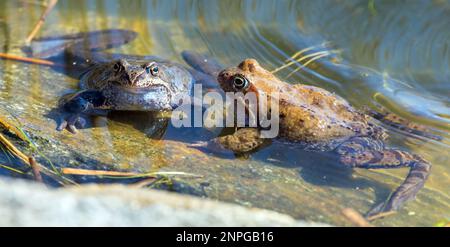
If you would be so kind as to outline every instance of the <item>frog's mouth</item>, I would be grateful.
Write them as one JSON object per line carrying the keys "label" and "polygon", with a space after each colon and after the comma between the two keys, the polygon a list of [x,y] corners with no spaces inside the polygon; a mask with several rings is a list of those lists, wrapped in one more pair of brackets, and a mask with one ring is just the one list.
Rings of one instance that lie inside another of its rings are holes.
{"label": "frog's mouth", "polygon": [[145,94],[153,92],[158,93],[160,93],[162,90],[167,91],[165,90],[170,91],[170,89],[166,86],[168,85],[160,84],[153,84],[149,86],[144,87],[132,86],[128,85],[124,85],[117,83],[113,83],[113,85],[119,89],[121,91],[133,94]]}

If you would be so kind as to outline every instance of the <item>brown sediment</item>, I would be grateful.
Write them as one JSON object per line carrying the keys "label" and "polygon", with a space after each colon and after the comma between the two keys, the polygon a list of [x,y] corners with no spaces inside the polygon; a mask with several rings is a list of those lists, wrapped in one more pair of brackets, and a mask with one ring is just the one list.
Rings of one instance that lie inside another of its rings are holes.
{"label": "brown sediment", "polygon": [[47,16],[58,2],[58,0],[50,0],[48,5],[42,14],[40,18],[31,32],[28,36],[25,41],[26,44],[29,44],[38,32],[44,23]]}

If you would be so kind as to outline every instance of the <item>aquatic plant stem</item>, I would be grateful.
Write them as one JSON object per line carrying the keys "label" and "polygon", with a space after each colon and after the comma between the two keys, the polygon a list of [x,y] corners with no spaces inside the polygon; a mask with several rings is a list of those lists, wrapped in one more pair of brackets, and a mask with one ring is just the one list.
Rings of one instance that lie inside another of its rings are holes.
{"label": "aquatic plant stem", "polygon": [[0,163],[0,168],[3,168],[20,174],[25,174],[25,173],[21,171],[11,167],[1,164]]}
{"label": "aquatic plant stem", "polygon": [[26,39],[25,42],[26,45],[29,45],[32,40],[36,35],[44,23],[48,15],[55,6],[57,4],[58,0],[50,0],[49,4],[48,5],[42,14],[40,18],[31,32]]}

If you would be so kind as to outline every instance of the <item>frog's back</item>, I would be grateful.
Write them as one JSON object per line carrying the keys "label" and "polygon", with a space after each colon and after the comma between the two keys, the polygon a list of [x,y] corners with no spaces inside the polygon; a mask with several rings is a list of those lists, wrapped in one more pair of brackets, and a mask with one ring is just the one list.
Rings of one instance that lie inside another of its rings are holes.
{"label": "frog's back", "polygon": [[280,136],[293,141],[322,142],[355,136],[372,135],[379,131],[370,121],[367,116],[354,109],[348,102],[333,93],[317,87],[300,84],[294,85],[286,84],[280,92]]}
{"label": "frog's back", "polygon": [[371,120],[368,116],[356,110],[346,101],[342,98],[322,88],[300,84],[293,85],[279,79],[269,71],[263,69],[255,59],[246,59],[236,67],[227,69],[221,72],[218,77],[219,82],[225,91],[234,91],[233,82],[235,77],[244,78],[248,81],[250,85],[246,91],[255,92],[261,97],[277,98],[279,105],[280,128],[279,136],[293,142],[317,143],[326,143],[334,141],[344,140],[354,136],[368,136],[375,139],[383,138],[385,134],[383,129],[370,122]]}

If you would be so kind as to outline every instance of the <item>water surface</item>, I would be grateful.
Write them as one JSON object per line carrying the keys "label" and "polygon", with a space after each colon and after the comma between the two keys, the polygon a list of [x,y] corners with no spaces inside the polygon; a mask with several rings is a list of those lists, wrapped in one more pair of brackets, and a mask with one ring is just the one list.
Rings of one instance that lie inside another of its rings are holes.
{"label": "water surface", "polygon": [[[359,108],[366,106],[376,109],[382,106],[410,120],[427,126],[443,137],[442,142],[413,136],[391,128],[389,145],[422,155],[433,164],[432,173],[425,187],[415,200],[394,216],[376,221],[376,225],[399,226],[428,226],[450,217],[449,172],[450,96],[450,30],[450,1],[332,1],[135,1],[60,1],[40,31],[41,36],[116,28],[131,29],[139,33],[137,40],[113,51],[134,54],[155,55],[181,63],[180,51],[192,50],[209,54],[226,66],[236,66],[243,58],[254,57],[267,69],[279,68],[293,53],[308,47],[317,47],[307,53],[326,51],[331,53],[288,77],[298,66],[294,65],[276,74],[289,82],[316,85],[337,93]],[[61,95],[77,90],[77,80],[46,67],[2,60],[0,64],[0,115],[10,117],[15,116],[43,152],[58,166],[69,167],[120,169],[143,172],[152,171],[181,171],[199,174],[202,178],[176,177],[168,189],[245,205],[266,208],[289,214],[297,218],[342,225],[350,224],[339,214],[342,208],[351,207],[363,213],[369,210],[372,205],[383,200],[403,181],[408,169],[371,171],[365,170],[345,171],[331,165],[336,158],[287,148],[281,144],[268,147],[248,157],[219,157],[188,147],[193,140],[206,140],[217,135],[220,130],[194,129],[177,129],[163,123],[155,125],[154,116],[143,114],[114,114],[107,118],[93,118],[91,124],[95,127],[80,131],[77,135],[55,131],[56,123],[48,114]],[[43,10],[40,1],[0,1],[0,43],[2,52],[23,55],[19,48]],[[77,177],[77,182],[107,182],[102,180]],[[7,163],[9,158],[3,154],[0,162]],[[0,174],[17,176],[1,169]],[[162,131],[155,130],[155,126],[162,126]]]}

